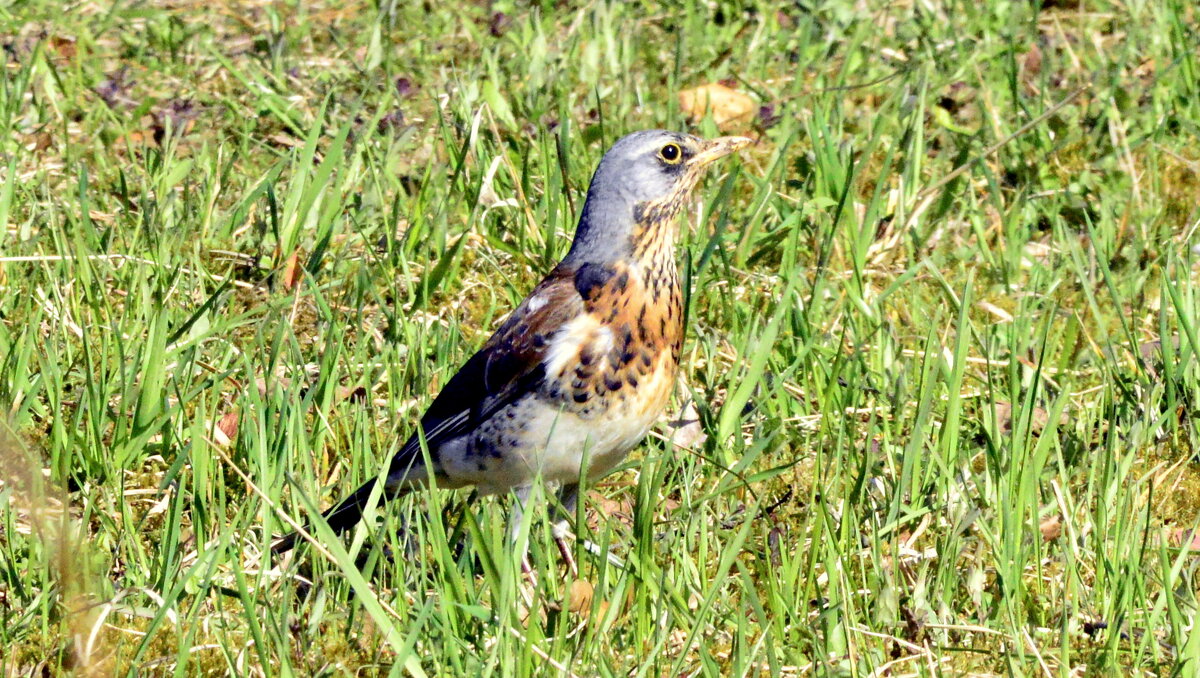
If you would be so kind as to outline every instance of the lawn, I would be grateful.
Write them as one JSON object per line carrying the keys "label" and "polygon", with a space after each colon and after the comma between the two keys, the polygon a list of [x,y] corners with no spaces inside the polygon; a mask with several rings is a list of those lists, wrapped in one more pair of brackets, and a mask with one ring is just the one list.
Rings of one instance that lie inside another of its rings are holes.
{"label": "lawn", "polygon": [[[30,0],[0,4],[0,178],[0,671],[3,675],[828,676],[1190,676],[1200,674],[1200,429],[1200,9],[1187,0],[798,0],[794,2],[518,2],[179,0],[104,3]],[[625,132],[652,127],[756,137],[757,145],[719,165],[699,188],[679,228],[688,322],[681,378],[664,420],[618,471],[588,488],[575,525],[578,579],[560,561],[540,501],[513,544],[506,529],[512,499],[433,489],[380,508],[367,527],[278,561],[264,555],[272,539],[381,471],[435,394],[567,249],[592,171],[605,149]],[[723,83],[733,112],[699,109],[680,92]]]}

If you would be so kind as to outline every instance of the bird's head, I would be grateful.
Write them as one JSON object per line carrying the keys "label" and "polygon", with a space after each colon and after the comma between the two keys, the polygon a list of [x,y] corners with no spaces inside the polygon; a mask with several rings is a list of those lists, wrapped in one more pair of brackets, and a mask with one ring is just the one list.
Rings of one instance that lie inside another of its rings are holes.
{"label": "bird's head", "polygon": [[649,130],[632,133],[618,140],[603,157],[593,176],[569,258],[579,262],[612,260],[627,257],[636,249],[636,239],[648,230],[665,228],[673,233],[675,218],[706,168],[715,161],[752,143],[751,139],[740,137],[724,137],[708,140],[686,134],[662,130]]}

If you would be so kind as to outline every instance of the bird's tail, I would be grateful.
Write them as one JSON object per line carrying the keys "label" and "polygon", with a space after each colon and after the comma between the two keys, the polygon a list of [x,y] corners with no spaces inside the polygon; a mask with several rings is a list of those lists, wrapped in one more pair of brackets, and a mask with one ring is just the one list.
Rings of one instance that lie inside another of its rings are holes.
{"label": "bird's tail", "polygon": [[[369,498],[377,483],[377,479],[372,479],[360,487],[332,508],[323,513],[323,517],[335,534],[339,534],[348,530],[358,523],[361,519]],[[282,537],[272,545],[271,550],[273,554],[281,554],[294,548],[299,537],[299,532],[292,532]],[[385,487],[380,502],[380,506],[401,492],[390,491]],[[311,533],[311,525],[306,525],[305,530]]]}
{"label": "bird's tail", "polygon": [[[407,493],[425,481],[428,477],[425,465],[421,459],[418,441],[414,436],[391,460],[379,503],[380,507],[390,500]],[[377,478],[368,481],[332,508],[323,513],[323,517],[335,534],[340,534],[355,526],[361,519],[370,496],[378,482]],[[299,532],[292,532],[282,537],[272,545],[271,552],[279,555],[294,548],[299,538]],[[311,534],[312,530],[310,523],[304,529]],[[442,478],[440,473],[435,472],[435,477]]]}

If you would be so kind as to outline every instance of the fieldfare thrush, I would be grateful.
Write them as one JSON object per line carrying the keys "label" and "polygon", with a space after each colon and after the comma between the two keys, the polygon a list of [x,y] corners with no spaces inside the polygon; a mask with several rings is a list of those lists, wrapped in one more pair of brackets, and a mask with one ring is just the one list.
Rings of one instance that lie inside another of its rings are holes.
{"label": "fieldfare thrush", "polygon": [[[691,191],[709,164],[752,143],[751,138],[727,137],[708,140],[669,131],[652,130],[632,133],[617,141],[605,154],[593,176],[570,251],[443,388],[420,420],[420,436],[415,432],[392,458],[381,493],[383,501],[405,493],[433,479],[440,487],[453,488],[475,485],[481,494],[524,492],[538,479],[560,487],[560,499],[566,511],[573,512],[584,468],[589,481],[611,472],[642,439],[663,412],[675,384],[684,332],[682,296],[675,256],[678,218]],[[360,520],[377,481],[370,480],[323,515],[336,534],[351,528]],[[271,549],[278,554],[295,546],[296,532],[279,539]],[[554,534],[563,555],[571,562],[559,523]]]}

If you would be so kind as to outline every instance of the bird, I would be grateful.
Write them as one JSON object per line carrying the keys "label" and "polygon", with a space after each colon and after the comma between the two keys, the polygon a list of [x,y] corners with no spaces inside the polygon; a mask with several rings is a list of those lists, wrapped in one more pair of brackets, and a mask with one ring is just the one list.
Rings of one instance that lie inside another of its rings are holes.
{"label": "bird", "polygon": [[[453,489],[474,486],[480,495],[516,492],[518,510],[536,481],[559,489],[559,505],[564,515],[574,515],[581,480],[595,480],[614,470],[643,439],[666,407],[676,382],[684,334],[682,292],[675,251],[679,218],[691,192],[712,163],[753,143],[753,139],[732,136],[709,139],[666,130],[643,130],[621,137],[603,156],[592,177],[569,252],[523,300],[479,350],[448,381],[421,417],[418,427],[391,459],[386,473],[368,481],[322,515],[335,534],[347,531],[359,522],[381,476],[383,502],[434,482],[440,487]],[[565,519],[554,522],[553,536],[564,559],[574,570]],[[270,549],[277,555],[295,547],[298,531],[279,538]]]}

